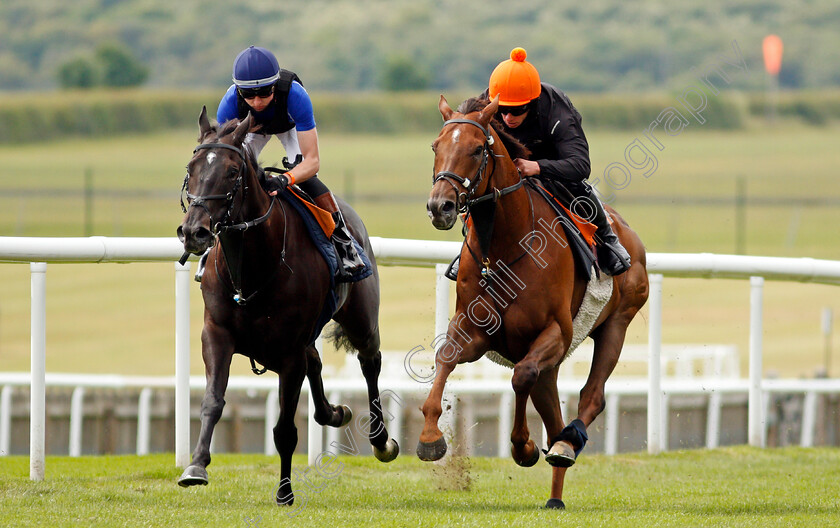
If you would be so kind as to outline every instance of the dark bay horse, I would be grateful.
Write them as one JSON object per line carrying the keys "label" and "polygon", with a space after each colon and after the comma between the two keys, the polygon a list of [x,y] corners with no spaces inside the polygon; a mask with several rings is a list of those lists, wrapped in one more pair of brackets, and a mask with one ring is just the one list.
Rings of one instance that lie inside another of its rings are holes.
{"label": "dark bay horse", "polygon": [[[184,186],[189,206],[177,233],[188,253],[201,254],[211,246],[201,287],[205,306],[202,349],[207,385],[201,408],[201,428],[191,463],[178,481],[183,487],[207,483],[206,467],[211,461],[209,448],[213,430],[221,415],[233,354],[242,354],[259,363],[279,375],[279,418],[274,430],[274,441],[281,458],[280,485],[275,499],[278,505],[291,505],[294,500],[290,477],[292,455],[299,439],[294,420],[304,375],[308,378],[315,407],[315,419],[319,424],[340,427],[351,421],[350,408],[330,405],[323,391],[320,357],[312,344],[317,320],[328,297],[331,280],[328,266],[309,235],[299,214],[281,200],[269,196],[260,186],[257,160],[243,144],[247,133],[255,131],[250,115],[241,121],[234,120],[219,127],[210,124],[204,108],[199,118],[199,143],[189,164]],[[357,214],[344,202],[340,204],[349,228],[369,256],[374,273],[359,282],[339,285],[337,310],[332,317],[338,324],[340,337],[356,350],[367,385],[370,408],[370,441],[377,459],[387,462],[395,458],[400,450],[385,428],[378,386],[381,361],[378,319],[380,297],[378,273],[366,229]]]}
{"label": "dark bay horse", "polygon": [[427,207],[434,226],[439,229],[451,229],[459,212],[470,212],[470,224],[461,254],[455,314],[451,319],[444,344],[437,350],[435,380],[422,409],[425,421],[416,453],[423,460],[439,460],[448,449],[437,421],[442,414],[441,400],[446,380],[457,364],[475,361],[490,351],[513,365],[512,385],[515,393],[515,415],[511,436],[513,460],[521,466],[533,466],[541,454],[530,436],[526,420],[526,404],[529,396],[542,419],[550,439],[546,459],[554,468],[548,508],[563,508],[562,495],[564,476],[588,438],[586,429],[605,407],[604,387],[619,358],[628,325],[647,299],[648,291],[644,246],[639,238],[613,209],[608,209],[614,220],[612,227],[631,256],[633,265],[627,272],[603,282],[613,290],[604,295],[604,307],[594,318],[589,335],[594,341],[594,353],[589,376],[580,393],[576,419],[566,425],[561,414],[557,385],[558,368],[572,343],[573,321],[581,306],[589,280],[578,269],[563,229],[554,229],[556,214],[546,201],[524,182],[510,157],[524,157],[528,152],[510,136],[500,136],[490,123],[498,108],[498,98],[489,104],[476,100],[466,101],[462,113],[453,111],[442,96],[438,107],[446,123],[432,146],[435,153],[434,181]]}

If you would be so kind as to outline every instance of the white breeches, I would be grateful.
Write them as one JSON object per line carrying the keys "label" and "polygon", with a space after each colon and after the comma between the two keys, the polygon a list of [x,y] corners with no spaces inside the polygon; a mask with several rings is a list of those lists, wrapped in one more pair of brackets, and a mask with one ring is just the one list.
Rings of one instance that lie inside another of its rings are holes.
{"label": "white breeches", "polygon": [[[302,153],[301,152],[295,127],[291,130],[275,135],[281,142],[286,152],[286,155],[290,162],[294,162],[297,155]],[[267,135],[248,133],[243,144],[252,151],[257,158],[272,136]]]}

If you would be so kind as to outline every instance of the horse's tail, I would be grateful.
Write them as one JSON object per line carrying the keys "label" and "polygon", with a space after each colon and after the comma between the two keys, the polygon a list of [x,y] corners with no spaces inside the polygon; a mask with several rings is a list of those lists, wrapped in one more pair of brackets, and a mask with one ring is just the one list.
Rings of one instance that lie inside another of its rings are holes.
{"label": "horse's tail", "polygon": [[336,350],[343,350],[348,353],[354,353],[357,349],[351,344],[350,340],[342,326],[334,323],[324,331],[324,339],[330,341]]}

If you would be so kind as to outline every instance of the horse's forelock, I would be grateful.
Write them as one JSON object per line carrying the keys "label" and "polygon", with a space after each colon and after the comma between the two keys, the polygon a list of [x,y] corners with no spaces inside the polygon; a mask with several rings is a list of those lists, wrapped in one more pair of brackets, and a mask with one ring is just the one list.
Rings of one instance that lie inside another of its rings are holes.
{"label": "horse's forelock", "polygon": [[[502,123],[494,116],[491,121],[491,125],[499,136],[512,159],[519,158],[528,159],[531,153],[529,149],[518,140],[506,131]],[[457,112],[466,115],[475,112],[483,111],[490,102],[487,98],[473,97],[462,102],[457,108]]]}
{"label": "horse's forelock", "polygon": [[474,112],[480,111],[484,109],[490,102],[489,100],[477,97],[473,97],[464,101],[458,106],[457,111],[465,115]]}
{"label": "horse's forelock", "polygon": [[[237,127],[242,121],[238,119],[232,119],[220,125],[214,125],[211,127],[211,131],[215,136],[215,141],[218,141],[234,132]],[[259,167],[255,153],[247,145],[243,145],[242,150],[245,154],[252,167],[256,169]],[[258,129],[258,127],[252,130]]]}
{"label": "horse's forelock", "polygon": [[240,120],[236,119],[232,119],[222,124],[218,130],[215,130],[219,139],[233,133],[236,128],[239,124]]}

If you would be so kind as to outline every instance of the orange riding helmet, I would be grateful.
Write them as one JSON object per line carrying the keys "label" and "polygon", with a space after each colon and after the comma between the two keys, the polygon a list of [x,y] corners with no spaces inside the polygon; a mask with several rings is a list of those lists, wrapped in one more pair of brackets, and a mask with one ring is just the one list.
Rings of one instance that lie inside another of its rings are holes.
{"label": "orange riding helmet", "polygon": [[526,50],[518,46],[511,51],[510,59],[502,62],[495,68],[490,77],[489,84],[489,96],[492,101],[498,94],[500,98],[499,104],[503,106],[521,106],[540,96],[541,87],[539,74],[534,66],[525,60],[527,55]]}

